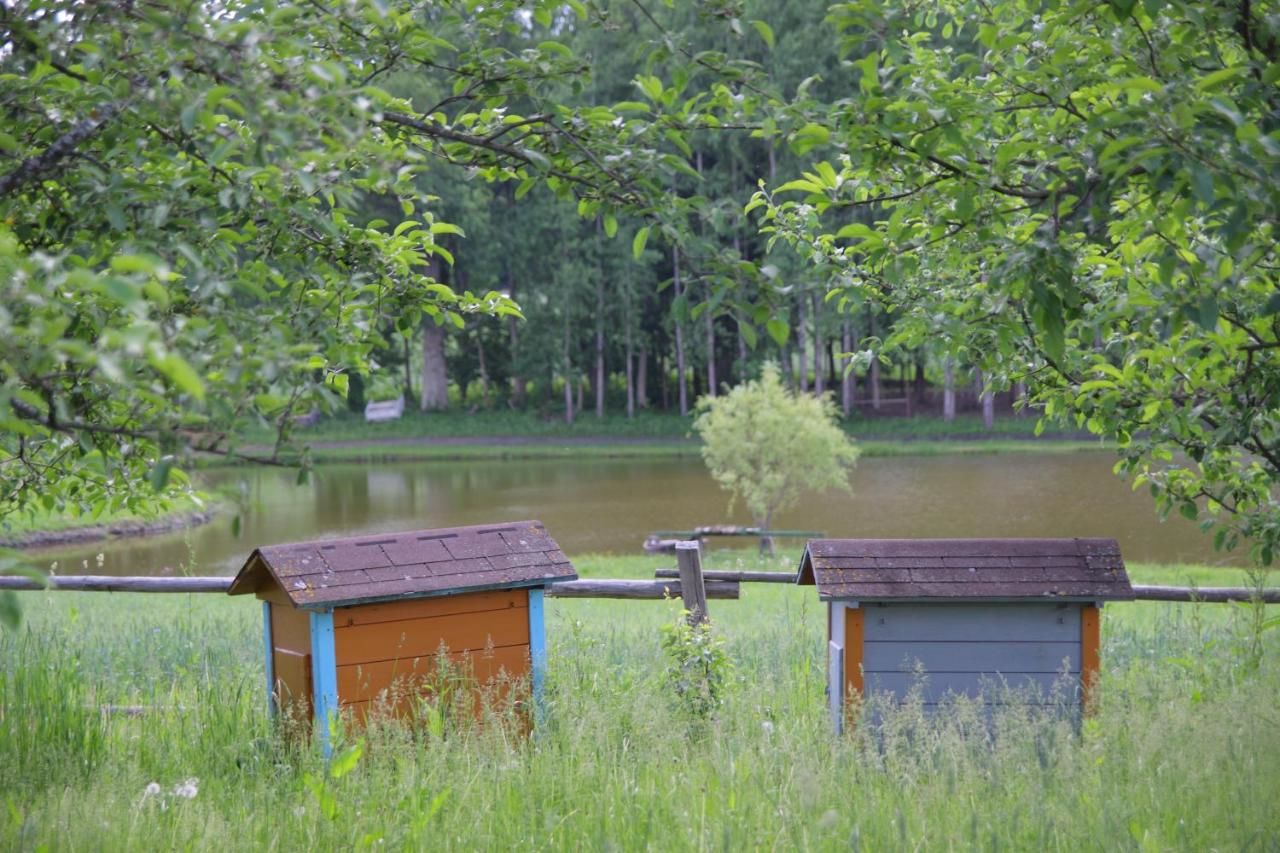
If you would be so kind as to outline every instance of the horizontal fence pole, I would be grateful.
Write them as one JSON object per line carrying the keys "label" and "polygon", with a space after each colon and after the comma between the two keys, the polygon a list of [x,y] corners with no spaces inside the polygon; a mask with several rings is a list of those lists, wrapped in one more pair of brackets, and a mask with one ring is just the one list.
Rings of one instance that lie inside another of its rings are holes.
{"label": "horizontal fence pole", "polygon": [[223,576],[175,577],[125,576],[87,576],[49,576],[46,583],[19,576],[0,576],[0,589],[19,590],[35,590],[52,589],[70,591],[138,592],[163,593],[226,593],[234,578]]}
{"label": "horizontal fence pole", "polygon": [[[46,589],[75,591],[174,593],[226,593],[234,579],[226,576],[178,577],[82,576],[50,576],[47,585],[23,576],[0,576],[0,589],[36,591]],[[554,597],[644,599],[680,598],[681,582],[619,579],[594,579],[562,582],[550,585],[547,594]],[[739,589],[736,583],[707,583],[707,598],[739,599]]]}
{"label": "horizontal fence pole", "polygon": [[[547,591],[548,596],[566,598],[603,598],[655,600],[666,598],[681,598],[681,584],[679,580],[660,581],[621,579],[600,579],[569,581],[552,584]],[[706,582],[705,589],[707,599],[737,599],[741,596],[738,583],[721,582]]]}
{"label": "horizontal fence pole", "polygon": [[[25,576],[0,576],[0,589],[35,591],[46,589],[80,591],[174,593],[226,593],[233,579],[225,576],[177,577],[51,576],[46,585]],[[654,573],[660,580],[598,579],[561,582],[550,586],[548,596],[559,597],[643,599],[679,598],[681,588],[674,569],[659,569]],[[1236,601],[1247,602],[1257,597],[1269,604],[1280,603],[1280,589],[1258,589],[1247,587],[1185,587],[1133,585],[1136,600],[1219,603]],[[704,572],[708,599],[739,599],[738,583],[744,582],[792,583],[795,575],[785,572],[764,572],[708,570]]]}
{"label": "horizontal fence pole", "polygon": [[1248,602],[1256,597],[1267,603],[1280,603],[1280,589],[1259,589],[1247,587],[1183,587],[1134,585],[1133,589],[1137,600],[1220,603],[1231,602]]}
{"label": "horizontal fence pole", "polygon": [[[708,581],[748,582],[755,583],[794,583],[797,575],[792,572],[717,570],[704,570],[703,576]],[[656,579],[678,578],[678,569],[657,569],[654,574]]]}

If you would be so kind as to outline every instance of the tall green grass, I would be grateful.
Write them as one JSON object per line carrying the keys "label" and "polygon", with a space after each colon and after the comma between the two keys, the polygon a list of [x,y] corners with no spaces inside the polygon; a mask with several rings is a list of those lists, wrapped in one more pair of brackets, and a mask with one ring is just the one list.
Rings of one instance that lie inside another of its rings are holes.
{"label": "tall green grass", "polygon": [[[501,726],[453,727],[444,735],[384,726],[370,731],[358,753],[348,738],[338,748],[350,761],[327,769],[315,750],[285,743],[266,721],[259,610],[255,602],[221,597],[34,593],[24,599],[26,626],[0,641],[0,847],[66,849],[719,849],[1271,849],[1280,844],[1280,737],[1280,641],[1269,631],[1260,660],[1247,659],[1250,622],[1243,606],[1143,603],[1107,605],[1104,621],[1104,673],[1098,714],[1083,723],[1010,711],[991,722],[963,708],[931,721],[910,706],[840,739],[831,735],[824,707],[824,613],[811,588],[754,585],[737,601],[711,601],[711,617],[732,663],[724,706],[704,724],[683,714],[666,687],[660,628],[678,618],[676,602],[548,601],[550,659],[546,726],[528,740]],[[645,576],[670,559],[586,557],[575,562],[594,575]],[[1146,582],[1171,580],[1180,569],[1137,569]],[[143,714],[103,713],[107,706],[147,706]],[[712,568],[744,560],[716,553]],[[761,567],[791,568],[786,558]]]}

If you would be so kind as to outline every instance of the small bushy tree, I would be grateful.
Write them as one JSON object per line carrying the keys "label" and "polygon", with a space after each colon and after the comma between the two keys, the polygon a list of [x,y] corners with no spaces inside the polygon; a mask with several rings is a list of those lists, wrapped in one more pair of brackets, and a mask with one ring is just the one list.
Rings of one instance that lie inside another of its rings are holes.
{"label": "small bushy tree", "polygon": [[[731,494],[730,512],[736,500],[743,500],[757,525],[768,530],[776,512],[793,505],[804,491],[832,488],[849,489],[846,469],[856,461],[859,450],[836,423],[836,407],[829,397],[791,393],[781,382],[777,365],[767,362],[760,377],[740,385],[723,397],[701,399],[694,426],[704,441],[702,455],[714,479]],[[772,541],[765,537],[761,547],[772,552]]]}

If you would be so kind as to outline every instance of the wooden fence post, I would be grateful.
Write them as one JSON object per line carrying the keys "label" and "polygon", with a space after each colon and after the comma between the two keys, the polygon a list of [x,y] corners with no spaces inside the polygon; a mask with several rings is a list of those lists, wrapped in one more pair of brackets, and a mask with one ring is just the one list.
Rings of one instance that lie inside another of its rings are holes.
{"label": "wooden fence post", "polygon": [[676,542],[675,546],[681,586],[681,595],[685,608],[689,613],[690,624],[696,625],[709,621],[706,592],[700,558],[700,542],[695,540]]}

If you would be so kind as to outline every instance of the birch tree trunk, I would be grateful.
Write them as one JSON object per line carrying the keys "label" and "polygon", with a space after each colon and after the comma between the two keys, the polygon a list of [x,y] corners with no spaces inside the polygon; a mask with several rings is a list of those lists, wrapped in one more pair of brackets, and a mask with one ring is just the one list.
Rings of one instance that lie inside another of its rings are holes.
{"label": "birch tree trunk", "polygon": [[[674,319],[679,412],[681,416],[687,416],[689,408],[683,328],[682,322],[677,315]],[[679,259],[679,248],[673,248],[673,296],[678,301],[683,294],[681,281]]]}
{"label": "birch tree trunk", "polygon": [[843,360],[843,370],[841,378],[841,407],[844,417],[849,417],[852,412],[854,395],[856,391],[855,376],[849,366],[852,361],[852,351],[853,347],[851,323],[846,318],[842,324],[842,351],[849,354]]}
{"label": "birch tree trunk", "polygon": [[[707,355],[706,375],[707,381],[707,394],[713,398],[717,396],[717,383],[715,353],[716,349],[716,336],[713,312],[709,309],[704,312]],[[710,300],[710,290],[708,286],[708,300]]]}
{"label": "birch tree trunk", "polygon": [[806,393],[808,389],[808,373],[806,339],[805,329],[807,312],[807,296],[802,293],[798,295],[797,306],[796,344],[798,365],[797,378],[797,393]]}
{"label": "birch tree trunk", "polygon": [[[872,409],[878,412],[881,408],[880,362],[878,358],[872,358],[869,369],[868,378]],[[878,334],[878,326],[875,312],[873,308],[870,315],[870,335],[875,338]]]}
{"label": "birch tree trunk", "polygon": [[826,356],[826,342],[821,333],[819,320],[820,316],[820,296],[815,292],[812,296],[813,352],[814,380],[814,391],[816,396],[820,396],[825,392]]}
{"label": "birch tree trunk", "polygon": [[443,325],[437,325],[433,318],[427,317],[423,319],[423,352],[422,387],[420,406],[421,411],[447,410],[449,404],[447,367],[445,359],[445,347],[446,331]]}
{"label": "birch tree trunk", "polygon": [[597,263],[595,348],[594,390],[595,402],[595,416],[601,420],[605,414],[606,371],[605,366],[605,289],[603,258],[603,223],[601,218],[597,216],[597,246],[598,250]]}
{"label": "birch tree trunk", "polygon": [[955,369],[953,356],[946,356],[943,364],[944,374],[943,413],[944,422],[950,422],[954,421],[956,413],[955,379]]}

